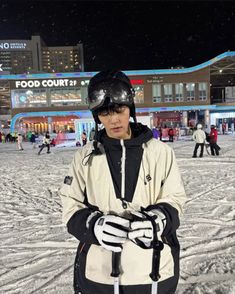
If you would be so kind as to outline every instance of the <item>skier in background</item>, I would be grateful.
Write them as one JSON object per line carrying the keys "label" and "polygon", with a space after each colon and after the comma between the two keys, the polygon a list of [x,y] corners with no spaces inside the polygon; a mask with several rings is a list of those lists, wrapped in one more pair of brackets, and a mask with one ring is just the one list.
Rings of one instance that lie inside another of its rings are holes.
{"label": "skier in background", "polygon": [[35,132],[32,132],[30,137],[30,141],[32,144],[34,150],[36,147],[36,137]]}
{"label": "skier in background", "polygon": [[211,125],[211,130],[209,135],[210,139],[210,143],[211,155],[214,156],[216,155],[219,156],[219,152],[220,148],[217,144],[218,134],[218,132],[215,126],[216,125]]}
{"label": "skier in background", "polygon": [[174,132],[173,128],[171,128],[168,130],[169,142],[173,142],[174,140]]}
{"label": "skier in background", "polygon": [[153,136],[154,138],[159,140],[160,133],[158,129],[155,127],[152,129]]}
{"label": "skier in background", "polygon": [[[110,277],[113,253],[121,254],[120,263],[121,272],[120,283],[120,293],[131,294],[150,294],[152,281],[149,275],[152,267],[153,247],[161,240],[164,244],[160,260],[160,273],[161,278],[158,285],[158,294],[175,294],[179,276],[179,245],[176,234],[179,223],[179,216],[182,212],[182,207],[186,199],[185,193],[173,150],[165,144],[153,138],[152,132],[147,126],[137,123],[136,118],[134,100],[134,90],[129,79],[123,72],[105,71],[97,74],[91,79],[88,88],[88,100],[96,125],[95,140],[87,144],[76,152],[67,175],[60,191],[63,209],[63,219],[67,226],[68,232],[80,241],[75,262],[74,279],[74,290],[76,294],[109,294],[113,293],[113,278]],[[98,132],[98,126],[101,122],[105,128]],[[158,259],[153,262],[153,270],[157,268]],[[128,122],[131,116],[135,122]],[[160,254],[160,249],[155,251]]]}
{"label": "skier in background", "polygon": [[202,129],[202,125],[200,124],[197,125],[197,130],[194,132],[192,137],[196,144],[194,149],[193,156],[191,157],[196,158],[197,156],[197,151],[200,146],[200,157],[203,157],[204,147],[205,142],[206,138],[206,134],[205,133]]}
{"label": "skier in background", "polygon": [[38,154],[39,156],[41,152],[46,146],[47,148],[47,153],[50,153],[50,137],[49,132],[46,132],[45,136],[43,137],[43,141],[39,151]]}
{"label": "skier in background", "polygon": [[87,142],[87,135],[85,131],[84,130],[81,136],[82,140],[82,146],[85,146]]}
{"label": "skier in background", "polygon": [[93,141],[94,139],[95,132],[95,128],[93,126],[92,128],[89,135],[89,141]]}
{"label": "skier in background", "polygon": [[17,141],[18,147],[19,150],[21,151],[25,150],[23,148],[22,141],[23,143],[23,137],[21,133],[18,133]]}

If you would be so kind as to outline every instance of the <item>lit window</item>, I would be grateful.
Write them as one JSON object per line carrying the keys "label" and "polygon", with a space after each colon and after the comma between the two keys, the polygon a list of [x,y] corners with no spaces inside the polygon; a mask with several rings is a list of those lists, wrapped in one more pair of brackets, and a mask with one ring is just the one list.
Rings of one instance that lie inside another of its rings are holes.
{"label": "lit window", "polygon": [[161,101],[161,85],[159,84],[154,84],[152,86],[152,90],[153,96],[152,98],[154,103],[160,103]]}
{"label": "lit window", "polygon": [[205,83],[199,83],[199,100],[207,100],[207,83],[203,82]]}
{"label": "lit window", "polygon": [[183,101],[184,100],[183,97],[183,83],[179,83],[175,84],[175,97],[177,102]]}
{"label": "lit window", "polygon": [[173,101],[172,88],[172,84],[164,84],[164,102],[171,102]]}
{"label": "lit window", "polygon": [[191,101],[195,100],[195,83],[187,83],[186,86],[186,93],[187,101]]}

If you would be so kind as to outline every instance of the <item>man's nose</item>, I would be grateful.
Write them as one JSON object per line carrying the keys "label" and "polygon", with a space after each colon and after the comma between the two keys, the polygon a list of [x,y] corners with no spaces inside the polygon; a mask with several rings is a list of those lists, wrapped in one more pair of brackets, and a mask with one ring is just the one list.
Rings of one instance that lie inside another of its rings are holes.
{"label": "man's nose", "polygon": [[115,122],[119,120],[119,114],[115,112],[111,112],[113,113],[110,113],[109,117],[110,121],[111,122]]}

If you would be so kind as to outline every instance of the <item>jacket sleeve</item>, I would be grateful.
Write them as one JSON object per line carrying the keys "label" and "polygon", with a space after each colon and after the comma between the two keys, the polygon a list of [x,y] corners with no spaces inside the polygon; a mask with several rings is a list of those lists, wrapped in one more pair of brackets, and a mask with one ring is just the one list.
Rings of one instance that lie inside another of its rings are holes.
{"label": "jacket sleeve", "polygon": [[63,221],[67,226],[68,232],[81,241],[91,244],[98,244],[98,242],[94,235],[93,230],[93,225],[100,215],[97,207],[91,206],[88,204],[86,194],[86,187],[84,173],[84,167],[82,164],[82,160],[81,153],[78,151],[75,155],[69,169],[68,173],[60,190],[60,195],[62,203],[62,208],[63,210],[62,215]]}
{"label": "jacket sleeve", "polygon": [[183,183],[181,177],[176,161],[175,155],[173,150],[168,146],[166,146],[165,169],[163,173],[164,177],[163,176],[160,192],[157,198],[156,204],[148,207],[147,209],[157,208],[161,210],[166,216],[167,221],[166,227],[163,233],[167,235],[174,233],[179,226],[180,222],[179,221],[179,215],[181,215],[183,211],[183,206],[186,200],[186,196]]}

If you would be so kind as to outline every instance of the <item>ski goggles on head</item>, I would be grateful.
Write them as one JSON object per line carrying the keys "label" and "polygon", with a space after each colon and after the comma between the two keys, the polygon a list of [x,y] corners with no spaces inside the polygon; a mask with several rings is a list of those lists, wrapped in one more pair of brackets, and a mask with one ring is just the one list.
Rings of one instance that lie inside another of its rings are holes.
{"label": "ski goggles on head", "polygon": [[98,109],[103,106],[104,103],[107,98],[109,99],[109,103],[116,104],[120,104],[130,106],[132,105],[134,100],[134,89],[130,87],[125,83],[121,81],[114,80],[112,81],[108,80],[99,83],[91,87],[88,91],[88,98],[89,108],[92,112]]}

